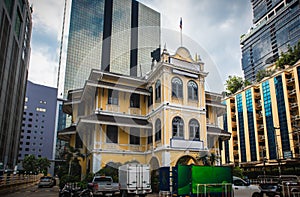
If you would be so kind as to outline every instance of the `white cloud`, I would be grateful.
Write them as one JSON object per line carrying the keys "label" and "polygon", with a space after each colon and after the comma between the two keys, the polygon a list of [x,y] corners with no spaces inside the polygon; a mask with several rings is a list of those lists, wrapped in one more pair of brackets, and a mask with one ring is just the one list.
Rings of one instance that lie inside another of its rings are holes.
{"label": "white cloud", "polygon": [[48,56],[44,54],[47,54],[49,49],[45,48],[41,48],[38,50],[36,50],[36,52],[31,54],[31,58],[29,70],[29,75],[28,79],[33,82],[39,84],[54,87],[56,87],[56,84],[57,62],[52,59]]}
{"label": "white cloud", "polygon": [[33,6],[33,26],[35,30],[36,31],[40,31],[44,32],[48,34],[56,35],[56,36],[59,40],[62,24],[63,14],[64,4],[64,0],[30,0],[30,4],[34,5]]}
{"label": "white cloud", "polygon": [[[237,0],[138,0],[142,3],[161,13],[161,26],[166,30],[172,30],[178,33],[180,32],[179,25],[180,16],[183,18],[183,33],[196,43],[197,47],[191,47],[192,56],[196,53],[200,54],[207,68],[210,72],[208,81],[214,80],[214,74],[220,75],[221,86],[229,75],[242,75],[241,63],[241,51],[239,43],[239,39],[240,35],[246,32],[251,27],[252,16],[250,4],[250,0],[243,1]],[[60,40],[64,5],[64,0],[29,0],[34,7],[33,18],[33,30],[54,36],[58,41]],[[55,68],[58,67],[58,56],[53,54],[49,56],[49,51],[57,51],[59,46],[57,43],[50,44],[44,41],[44,47],[40,44],[37,46],[32,45],[32,51],[29,77],[37,82],[44,83],[53,86],[57,74]],[[167,47],[170,52],[174,52],[180,44],[180,36],[173,34],[172,43],[167,43]],[[162,35],[162,46],[165,44],[167,35]],[[222,91],[222,87],[218,85],[218,88],[211,91]],[[183,44],[188,43],[187,38],[184,36]],[[68,2],[70,8],[70,0]],[[215,70],[220,71],[215,73]],[[44,72],[41,75],[40,71]],[[38,39],[33,37],[32,39]]]}

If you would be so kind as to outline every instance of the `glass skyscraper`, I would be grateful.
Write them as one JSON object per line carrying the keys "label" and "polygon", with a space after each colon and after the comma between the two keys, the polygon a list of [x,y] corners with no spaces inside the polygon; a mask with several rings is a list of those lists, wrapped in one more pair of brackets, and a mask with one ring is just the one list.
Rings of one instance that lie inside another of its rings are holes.
{"label": "glass skyscraper", "polygon": [[70,27],[69,32],[64,89],[65,97],[70,89],[83,88],[85,80],[87,80],[92,68],[99,69],[110,72],[139,77],[145,75],[151,68],[151,52],[160,47],[160,13],[157,12],[134,0],[73,0],[71,7]]}
{"label": "glass skyscraper", "polygon": [[300,39],[300,5],[299,0],[251,0],[253,11],[253,25],[247,33],[241,36],[241,40],[240,40],[242,52],[242,68],[244,72],[245,79],[251,81],[255,81],[257,71],[275,62],[282,52],[286,52],[288,45],[293,46],[297,44]]}
{"label": "glass skyscraper", "polygon": [[[29,4],[28,0],[4,0],[0,2],[0,164],[6,169],[13,169],[17,163],[18,155],[19,143],[23,110],[27,76],[30,56],[30,44],[32,24],[31,14],[32,10]],[[1,174],[2,169],[0,169]]]}

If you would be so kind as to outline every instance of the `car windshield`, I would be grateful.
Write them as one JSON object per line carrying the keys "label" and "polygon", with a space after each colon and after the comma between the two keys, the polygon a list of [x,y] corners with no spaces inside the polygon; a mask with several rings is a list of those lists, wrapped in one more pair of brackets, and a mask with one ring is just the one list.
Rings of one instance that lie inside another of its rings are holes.
{"label": "car windshield", "polygon": [[49,177],[42,177],[40,180],[40,181],[47,182],[51,181],[51,178]]}
{"label": "car windshield", "polygon": [[100,177],[99,178],[95,178],[94,181],[95,182],[111,182],[111,179],[110,178]]}

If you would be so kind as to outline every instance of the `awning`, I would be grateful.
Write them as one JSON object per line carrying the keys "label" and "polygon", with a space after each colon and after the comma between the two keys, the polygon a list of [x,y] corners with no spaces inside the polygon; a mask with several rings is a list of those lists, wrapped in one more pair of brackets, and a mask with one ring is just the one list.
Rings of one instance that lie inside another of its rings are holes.
{"label": "awning", "polygon": [[146,119],[133,117],[123,116],[115,115],[117,116],[111,115],[97,114],[82,118],[79,120],[79,124],[85,123],[89,123],[107,125],[111,125],[127,127],[133,127],[138,128],[151,129],[152,127],[151,125]]}
{"label": "awning", "polygon": [[91,81],[87,81],[87,83],[86,84],[93,87],[99,87],[103,88],[116,90],[124,92],[135,93],[144,95],[149,96],[150,96],[150,92],[148,90],[143,88],[130,86],[118,84],[117,83],[113,83],[102,81],[95,82]]}
{"label": "awning", "polygon": [[207,126],[207,133],[208,135],[212,135],[219,136],[220,139],[224,141],[227,140],[229,140],[231,136],[231,133],[225,131],[217,127]]}
{"label": "awning", "polygon": [[72,126],[66,128],[60,131],[58,131],[58,138],[62,140],[68,141],[70,139],[70,135],[76,134],[76,126],[72,125]]}

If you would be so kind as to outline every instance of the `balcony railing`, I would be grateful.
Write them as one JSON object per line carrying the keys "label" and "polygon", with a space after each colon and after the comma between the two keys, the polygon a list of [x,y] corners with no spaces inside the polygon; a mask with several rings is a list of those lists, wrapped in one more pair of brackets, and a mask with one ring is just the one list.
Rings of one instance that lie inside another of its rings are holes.
{"label": "balcony railing", "polygon": [[171,140],[170,138],[170,144],[171,148],[187,149],[204,150],[204,145],[203,141],[198,141],[188,140],[172,138]]}

